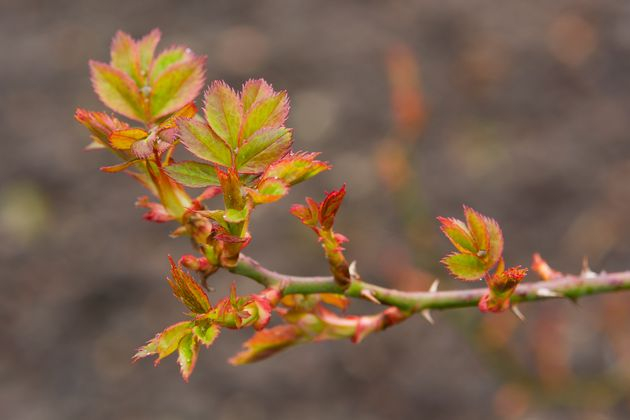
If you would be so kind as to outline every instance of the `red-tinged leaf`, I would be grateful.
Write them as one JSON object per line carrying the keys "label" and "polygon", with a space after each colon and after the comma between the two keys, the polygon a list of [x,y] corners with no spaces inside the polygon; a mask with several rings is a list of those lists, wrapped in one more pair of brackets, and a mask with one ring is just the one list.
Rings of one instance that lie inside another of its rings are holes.
{"label": "red-tinged leaf", "polygon": [[337,213],[342,202],[346,192],[345,185],[343,185],[339,190],[333,191],[326,196],[320,207],[319,221],[321,225],[324,229],[331,229],[334,223],[334,219]]}
{"label": "red-tinged leaf", "polygon": [[168,356],[178,349],[178,346],[183,337],[191,334],[193,323],[189,321],[183,321],[170,326],[160,333],[159,333],[144,346],[139,349],[133,358],[134,361],[152,355],[157,355],[158,357],[155,362],[156,366],[160,361],[160,360]]}
{"label": "red-tinged leaf", "polygon": [[219,182],[216,171],[214,166],[198,162],[190,161],[183,161],[185,162],[174,163],[166,167],[165,170],[169,177],[183,185],[191,187],[199,187],[218,186]]}
{"label": "red-tinged leaf", "polygon": [[256,314],[256,320],[252,326],[257,330],[261,330],[266,327],[271,319],[273,308],[273,306],[269,300],[265,298],[260,296],[254,295],[253,297],[256,308],[255,312]]}
{"label": "red-tinged leaf", "polygon": [[229,146],[211,130],[209,126],[204,122],[188,119],[182,119],[177,122],[179,130],[179,136],[180,140],[188,150],[196,156],[202,159],[225,166],[230,166],[232,158],[231,152]]}
{"label": "red-tinged leaf", "polygon": [[111,66],[125,73],[133,79],[140,87],[143,83],[141,75],[141,71],[137,45],[133,38],[124,32],[118,31],[113,39],[111,47]]}
{"label": "red-tinged leaf", "polygon": [[441,261],[456,278],[467,281],[472,281],[481,279],[487,272],[486,266],[482,260],[474,255],[457,253],[454,253],[442,259]]}
{"label": "red-tinged leaf", "polygon": [[144,196],[138,198],[136,202],[136,206],[142,208],[146,208],[150,210],[143,215],[143,219],[153,222],[160,223],[164,223],[169,221],[174,220],[174,217],[168,213],[167,209],[161,204],[152,202],[149,201],[148,197]]}
{"label": "red-tinged leaf", "polygon": [[269,85],[264,79],[251,79],[243,84],[241,98],[244,113],[248,112],[251,106],[256,102],[262,101],[271,97],[274,95],[274,91],[271,85]]}
{"label": "red-tinged leaf", "polygon": [[197,97],[204,83],[204,69],[205,57],[196,57],[196,58],[176,64],[171,66],[162,73],[158,79],[154,81],[151,88],[150,101],[150,111],[153,118],[156,119],[174,112],[178,110]]}
{"label": "red-tinged leaf", "polygon": [[115,173],[120,172],[128,168],[133,165],[139,161],[139,159],[131,159],[133,160],[126,161],[119,164],[108,166],[106,166],[99,168],[101,171],[109,173]]}
{"label": "red-tinged leaf", "polygon": [[476,254],[477,250],[469,231],[465,224],[461,221],[457,219],[451,218],[438,217],[438,220],[441,224],[441,230],[460,252]]}
{"label": "red-tinged leaf", "polygon": [[252,336],[249,340],[244,343],[244,350],[233,357],[228,361],[233,365],[242,365],[265,359],[291,346],[299,343],[303,337],[302,331],[295,325],[287,324],[289,325],[281,325],[271,328],[259,331]]}
{"label": "red-tinged leaf", "polygon": [[275,128],[282,127],[288,115],[289,109],[289,104],[286,92],[281,92],[269,97],[259,99],[251,105],[244,117],[243,126],[241,130],[241,135],[243,139],[247,139],[255,132],[263,128]]}
{"label": "red-tinged leaf", "polygon": [[484,216],[469,207],[464,206],[464,212],[468,229],[478,252],[488,252],[489,246],[489,236]]}
{"label": "red-tinged leaf", "polygon": [[94,61],[90,61],[91,76],[94,89],[102,102],[111,109],[129,118],[144,122],[146,119],[142,97],[138,88],[132,78],[123,72],[106,64]]}
{"label": "red-tinged leaf", "polygon": [[171,273],[172,279],[167,279],[169,284],[171,287],[174,295],[188,308],[194,313],[201,314],[205,314],[211,309],[211,305],[209,301],[208,297],[201,287],[197,283],[189,274],[185,272],[170,259],[171,267]]}
{"label": "red-tinged leaf", "polygon": [[189,51],[184,47],[174,46],[161,52],[153,61],[150,73],[150,80],[154,82],[171,66],[178,63],[189,60],[195,57],[193,53]]}
{"label": "red-tinged leaf", "polygon": [[221,330],[218,325],[213,323],[207,322],[193,327],[193,333],[197,339],[200,343],[206,346],[206,348],[210,347],[214,342],[219,335]]}
{"label": "red-tinged leaf", "polygon": [[120,150],[126,150],[130,149],[133,144],[138,141],[146,138],[150,134],[145,131],[141,129],[137,128],[129,128],[131,129],[118,130],[112,133],[109,139],[109,142],[113,148]]}
{"label": "red-tinged leaf", "polygon": [[193,371],[198,357],[199,343],[193,334],[189,334],[184,336],[179,343],[178,350],[178,362],[181,374],[185,382],[188,382],[189,378]]}
{"label": "red-tinged leaf", "polygon": [[75,119],[89,130],[93,136],[93,139],[104,146],[109,145],[109,138],[113,132],[120,130],[127,129],[129,125],[105,113],[99,112],[93,112],[82,109],[77,109],[75,113]]}
{"label": "red-tinged leaf", "polygon": [[330,169],[330,166],[325,162],[314,160],[318,153],[298,153],[287,155],[282,159],[270,165],[263,176],[265,178],[276,178],[280,179],[290,186],[304,181],[314,176],[323,171]]}
{"label": "red-tinged leaf", "polygon": [[299,219],[303,223],[308,226],[315,226],[317,223],[317,213],[313,214],[310,208],[303,205],[295,204],[290,207],[290,213]]}
{"label": "red-tinged leaf", "polygon": [[517,266],[506,269],[500,273],[495,273],[491,282],[491,286],[493,290],[497,293],[504,293],[508,291],[512,291],[523,279],[527,274],[528,270],[520,266]]}
{"label": "red-tinged leaf", "polygon": [[214,81],[205,95],[205,113],[206,119],[213,131],[234,149],[238,147],[239,143],[239,134],[243,112],[241,103],[237,94],[223,81]]}
{"label": "red-tinged leaf", "polygon": [[272,178],[264,179],[257,185],[256,189],[246,188],[247,192],[252,199],[255,205],[266,203],[270,203],[278,200],[285,196],[288,192],[288,188],[284,182],[278,179]]}
{"label": "red-tinged leaf", "polygon": [[137,51],[140,68],[145,74],[148,74],[151,66],[157,45],[159,42],[161,37],[161,33],[159,29],[154,29],[137,42]]}
{"label": "red-tinged leaf", "polygon": [[279,159],[287,153],[291,146],[292,142],[291,130],[284,128],[264,128],[253,134],[239,149],[236,159],[238,172],[253,173],[263,172],[268,166]]}
{"label": "red-tinged leaf", "polygon": [[498,223],[493,219],[484,216],[484,221],[488,233],[489,243],[487,255],[485,259],[487,263],[487,267],[490,268],[500,260],[502,256],[504,246],[504,242],[503,235]]}

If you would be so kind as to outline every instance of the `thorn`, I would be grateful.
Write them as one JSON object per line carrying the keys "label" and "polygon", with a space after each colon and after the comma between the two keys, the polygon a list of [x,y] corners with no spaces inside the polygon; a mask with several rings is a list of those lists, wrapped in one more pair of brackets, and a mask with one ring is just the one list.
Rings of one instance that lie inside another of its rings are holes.
{"label": "thorn", "polygon": [[432,325],[436,324],[435,323],[433,318],[429,309],[425,309],[421,311],[421,315]]}
{"label": "thorn", "polygon": [[370,290],[366,289],[363,289],[360,293],[363,297],[372,302],[380,305],[381,303],[373,294]]}
{"label": "thorn", "polygon": [[352,261],[349,266],[349,272],[351,279],[355,280],[360,278],[356,266],[356,260],[354,261]]}
{"label": "thorn", "polygon": [[431,285],[429,289],[430,294],[431,293],[435,293],[438,289],[439,283],[439,279],[436,278]]}
{"label": "thorn", "polygon": [[563,297],[563,295],[552,290],[545,288],[539,288],[536,294],[541,297],[547,297],[551,298],[556,297]]}
{"label": "thorn", "polygon": [[588,257],[584,256],[582,262],[582,269],[580,275],[583,277],[588,278],[592,278],[597,276],[597,274],[591,270],[590,266],[589,265]]}
{"label": "thorn", "polygon": [[519,306],[514,305],[512,307],[511,305],[511,310],[516,316],[519,320],[523,322],[525,321],[525,317],[518,307]]}

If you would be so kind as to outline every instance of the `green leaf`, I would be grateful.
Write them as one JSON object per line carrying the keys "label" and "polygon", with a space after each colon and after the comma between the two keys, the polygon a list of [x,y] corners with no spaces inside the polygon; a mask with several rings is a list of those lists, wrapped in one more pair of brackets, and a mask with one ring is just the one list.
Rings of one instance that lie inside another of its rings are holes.
{"label": "green leaf", "polygon": [[211,130],[209,126],[204,122],[188,119],[182,119],[177,122],[180,140],[188,150],[199,158],[225,166],[230,166],[232,158],[229,146]]}
{"label": "green leaf", "polygon": [[239,146],[239,133],[242,117],[242,106],[238,96],[224,81],[214,81],[206,93],[205,98],[205,114],[207,121],[214,132],[234,149]]}
{"label": "green leaf", "polygon": [[206,314],[211,308],[209,300],[206,294],[203,290],[191,276],[174,263],[171,258],[171,271],[172,279],[167,279],[175,296],[188,308],[194,313],[199,314]]}
{"label": "green leaf", "polygon": [[504,241],[502,231],[497,222],[493,219],[489,218],[485,218],[486,226],[489,238],[489,245],[486,260],[489,269],[501,259],[504,245]]}
{"label": "green leaf", "polygon": [[194,99],[199,93],[204,82],[204,65],[205,57],[199,57],[170,66],[162,73],[158,79],[154,81],[151,88],[150,103],[150,111],[153,118],[156,119],[176,111]]}
{"label": "green leaf", "polygon": [[471,208],[464,205],[464,212],[468,229],[475,244],[478,251],[488,251],[489,241],[488,233],[485,221],[485,217]]}
{"label": "green leaf", "polygon": [[193,327],[193,333],[200,343],[207,347],[211,346],[216,339],[220,333],[220,327],[216,324],[207,322]]}
{"label": "green leaf", "polygon": [[111,109],[129,118],[141,121],[145,121],[145,116],[142,97],[134,81],[128,75],[121,71],[106,64],[90,60],[91,78],[94,89],[102,102]]}
{"label": "green leaf", "polygon": [[323,171],[330,169],[330,166],[325,162],[314,160],[318,153],[297,153],[287,155],[282,159],[274,163],[265,171],[264,178],[278,178],[290,186],[304,181],[314,176]]}
{"label": "green leaf", "polygon": [[252,104],[244,119],[242,131],[242,138],[247,139],[254,133],[263,128],[280,127],[285,123],[289,110],[289,105],[286,92],[280,92],[270,97],[261,99]]}
{"label": "green leaf", "polygon": [[216,171],[214,166],[198,162],[190,161],[183,161],[185,162],[173,163],[165,168],[166,173],[174,180],[179,183],[191,187],[197,187],[218,186],[219,182]]}
{"label": "green leaf", "polygon": [[473,240],[465,224],[461,221],[457,219],[451,218],[438,217],[438,219],[441,224],[441,230],[459,251],[473,253],[471,254],[476,254],[477,250],[473,242]]}
{"label": "green leaf", "polygon": [[271,164],[279,159],[288,152],[292,143],[292,134],[290,129],[284,128],[264,128],[253,134],[243,145],[238,151],[237,158],[237,167],[239,172],[254,173],[263,171]]}
{"label": "green leaf", "polygon": [[150,80],[153,82],[159,78],[165,70],[169,68],[170,66],[185,60],[191,59],[195,56],[183,47],[172,47],[161,52],[154,60],[150,72]]}
{"label": "green leaf", "polygon": [[245,206],[242,210],[232,209],[227,209],[223,217],[226,222],[233,223],[239,223],[244,221],[247,219],[249,212],[249,208]]}
{"label": "green leaf", "polygon": [[486,274],[487,270],[483,261],[478,257],[474,255],[457,253],[454,253],[442,259],[442,262],[454,276],[462,280],[470,281],[479,280]]}
{"label": "green leaf", "polygon": [[118,31],[114,36],[111,47],[111,63],[112,67],[121,70],[133,79],[137,85],[142,85],[142,80],[140,68],[140,64],[138,58],[136,42],[126,32]]}
{"label": "green leaf", "polygon": [[189,378],[193,371],[198,357],[199,343],[195,338],[193,334],[189,334],[184,336],[179,343],[178,350],[178,363],[180,367],[180,371],[184,381],[188,382]]}
{"label": "green leaf", "polygon": [[255,205],[256,204],[270,203],[276,201],[285,196],[288,192],[288,187],[283,181],[273,178],[268,178],[262,180],[255,189],[248,188],[247,190]]}
{"label": "green leaf", "polygon": [[160,360],[173,353],[178,347],[180,340],[186,335],[190,335],[193,323],[189,321],[183,321],[170,326],[160,333],[159,333],[144,346],[139,349],[132,359],[137,360],[155,354],[159,356],[155,363],[158,364]]}
{"label": "green leaf", "polygon": [[138,59],[141,71],[145,74],[148,74],[152,63],[156,47],[159,42],[161,37],[161,33],[159,29],[153,29],[149,34],[145,35],[142,39],[137,42],[137,49]]}

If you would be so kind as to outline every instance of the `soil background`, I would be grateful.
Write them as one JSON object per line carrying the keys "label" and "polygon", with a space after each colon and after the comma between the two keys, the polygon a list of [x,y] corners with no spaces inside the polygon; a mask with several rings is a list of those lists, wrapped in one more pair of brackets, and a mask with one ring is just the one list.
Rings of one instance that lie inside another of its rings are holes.
{"label": "soil background", "polygon": [[[483,325],[500,332],[501,323],[487,325],[473,309],[436,314],[433,328],[420,317],[360,343],[330,342],[295,348],[262,363],[236,368],[226,363],[248,334],[226,331],[211,350],[202,351],[190,383],[184,384],[171,357],[155,369],[148,360],[131,365],[133,350],[166,325],[181,319],[182,309],[164,282],[168,256],[188,253],[188,242],[167,237],[173,226],[145,223],[133,201],[144,192],[125,176],[100,173],[97,168],[114,162],[107,153],[84,152],[89,136],[73,119],[74,108],[103,109],[90,87],[87,60],[108,61],[110,39],[119,28],[139,37],[157,26],[164,33],[160,48],[181,43],[208,57],[207,80],[223,79],[236,86],[251,77],[263,77],[293,98],[288,126],[295,128],[296,149],[320,151],[335,169],[295,188],[287,198],[256,211],[248,253],[272,269],[293,274],[325,274],[321,251],[312,234],[287,213],[290,205],[310,195],[316,198],[346,181],[349,191],[336,226],[349,238],[348,253],[364,277],[380,284],[403,287],[426,286],[422,272],[440,276],[446,289],[458,286],[437,263],[450,245],[440,237],[435,215],[460,216],[462,202],[498,219],[505,230],[507,259],[527,266],[537,250],[558,270],[577,273],[586,254],[594,271],[630,269],[630,2],[610,0],[500,1],[483,0],[369,1],[68,1],[0,0],[0,418],[13,420],[58,419],[382,419],[425,418],[630,419],[630,296],[588,298],[578,306],[565,302],[522,306],[529,322],[510,326],[513,336],[504,343],[530,377],[523,379],[479,342],[491,335],[471,334]],[[420,65],[427,124],[407,154],[415,175],[408,187],[423,209],[420,220],[388,189],[378,170],[380,145],[394,134],[386,58],[396,45],[406,45]],[[236,277],[223,273],[210,279],[219,296]],[[405,262],[422,270],[406,278],[395,270]],[[560,342],[564,350],[553,365],[543,363]],[[238,278],[239,291],[257,290],[251,283]]]}

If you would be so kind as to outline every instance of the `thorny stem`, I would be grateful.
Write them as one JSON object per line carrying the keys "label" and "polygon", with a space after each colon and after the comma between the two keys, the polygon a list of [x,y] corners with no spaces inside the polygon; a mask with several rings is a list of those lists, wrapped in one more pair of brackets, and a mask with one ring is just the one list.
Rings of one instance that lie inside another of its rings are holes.
{"label": "thorny stem", "polygon": [[[331,276],[319,277],[306,277],[285,275],[269,270],[253,259],[241,254],[236,266],[229,270],[233,273],[247,277],[266,287],[276,287],[281,289],[283,295],[300,294],[329,293],[341,294],[349,297],[366,299],[365,294],[370,294],[384,305],[393,306],[406,311],[417,312],[429,309],[437,310],[477,306],[478,302],[486,292],[487,288],[480,288],[450,291],[422,292],[407,292],[378,286],[359,280],[353,280],[350,286],[344,290]],[[518,286],[511,298],[512,304],[549,299],[566,298],[574,300],[584,296],[626,290],[630,290],[630,271],[613,273],[598,273],[588,272],[578,275],[567,275],[553,280],[522,284]]]}

